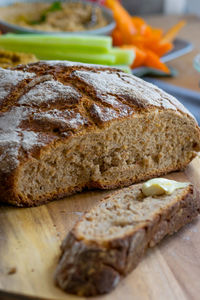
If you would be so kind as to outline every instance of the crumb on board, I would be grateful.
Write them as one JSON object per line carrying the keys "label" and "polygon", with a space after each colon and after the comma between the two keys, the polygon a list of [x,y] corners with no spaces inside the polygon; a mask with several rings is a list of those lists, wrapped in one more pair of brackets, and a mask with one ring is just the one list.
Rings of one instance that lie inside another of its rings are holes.
{"label": "crumb on board", "polygon": [[8,273],[8,275],[12,275],[16,273],[17,272],[17,268],[15,267],[11,267],[8,271],[7,275]]}

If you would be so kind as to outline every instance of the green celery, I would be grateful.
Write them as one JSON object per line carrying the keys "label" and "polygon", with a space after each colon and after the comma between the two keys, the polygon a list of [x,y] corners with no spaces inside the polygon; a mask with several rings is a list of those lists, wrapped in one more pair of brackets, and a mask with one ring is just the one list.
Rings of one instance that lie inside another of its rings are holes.
{"label": "green celery", "polygon": [[29,52],[33,52],[31,50],[38,47],[52,49],[56,49],[62,52],[68,50],[74,51],[75,50],[79,50],[83,52],[88,52],[92,53],[93,52],[106,53],[110,51],[112,43],[112,38],[105,36],[95,36],[73,35],[52,35],[30,34],[8,34],[0,36],[0,45],[14,51],[16,45],[23,52],[23,48],[27,47],[26,50],[29,46]]}
{"label": "green celery", "polygon": [[62,36],[56,35],[26,34],[8,34],[0,36],[0,46],[6,50],[16,51],[17,52],[34,53],[39,59],[54,60],[70,60],[80,62],[97,64],[114,65],[123,65],[127,66],[132,64],[134,57],[134,52],[131,50],[126,50],[118,48],[111,48],[111,41],[112,41],[110,37],[97,36],[93,36],[61,35]]}
{"label": "green celery", "polygon": [[110,65],[110,67],[120,69],[126,73],[127,73],[131,74],[132,72],[131,68],[129,66],[125,65]]}
{"label": "green celery", "polygon": [[100,64],[106,64],[110,65],[115,64],[115,55],[108,53],[96,53],[92,54],[90,53],[74,52],[76,51],[70,52],[68,51],[64,52],[52,51],[52,49],[43,49],[35,48],[30,51],[30,49],[25,47],[23,49],[19,48],[17,46],[11,49],[6,47],[3,48],[6,50],[11,50],[17,52],[23,51],[25,53],[29,53],[31,52],[35,54],[38,59],[47,60],[68,60],[87,63]]}
{"label": "green celery", "polygon": [[114,54],[116,59],[115,62],[116,65],[131,65],[133,62],[135,58],[135,54],[133,50],[119,49],[121,48],[114,47],[116,48],[112,48],[109,52],[109,53]]}
{"label": "green celery", "polygon": [[39,59],[50,60],[68,60],[78,62],[88,63],[97,64],[108,64],[108,65],[116,63],[115,62],[115,56],[112,54],[107,53],[99,54],[76,53],[74,52],[69,53],[60,52],[44,51],[44,53],[36,53],[36,55]]}
{"label": "green celery", "polygon": [[39,49],[41,50],[35,50],[34,53],[36,57],[42,60],[68,60],[78,62],[88,63],[99,64],[106,64],[110,65],[115,63],[115,57],[113,54],[105,53],[95,54],[76,52],[62,52],[47,50],[43,50]]}
{"label": "green celery", "polygon": [[40,49],[36,47],[31,49],[26,47],[22,49],[16,46],[12,48],[8,47],[2,47],[6,50],[10,50],[18,52],[30,53],[34,53],[38,59],[49,60],[70,60],[80,62],[90,63],[99,64],[109,64],[107,65],[115,64],[115,56],[114,54],[106,53],[86,53],[74,51],[70,52],[70,51],[61,52],[57,51],[52,51],[52,49]]}

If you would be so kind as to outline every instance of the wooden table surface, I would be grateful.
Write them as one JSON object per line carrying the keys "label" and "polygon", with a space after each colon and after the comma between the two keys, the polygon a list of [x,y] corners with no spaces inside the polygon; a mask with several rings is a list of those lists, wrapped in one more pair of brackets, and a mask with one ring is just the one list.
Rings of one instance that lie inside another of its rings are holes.
{"label": "wooden table surface", "polygon": [[[60,252],[59,247],[63,238],[79,217],[80,213],[95,205],[105,192],[89,192],[80,194],[36,208],[20,209],[4,206],[0,208],[0,300],[10,300],[37,299],[53,299],[57,300],[62,299],[70,300],[79,298],[65,294],[53,285],[53,272]],[[105,300],[194,300],[200,299],[200,286],[199,282],[200,274],[200,217],[175,235],[164,240],[160,245],[149,251],[143,260],[133,272],[124,280],[120,284],[115,291],[108,295],[95,298]],[[193,67],[193,58],[200,50],[200,20],[195,17],[188,17],[188,25],[182,30],[180,37],[193,43],[195,48],[192,52],[171,62],[170,65],[179,71],[179,76],[175,78],[163,79],[170,83],[199,91],[198,84],[200,77]],[[185,173],[179,173],[169,174],[171,178],[182,180],[190,179],[200,191],[200,158],[196,158],[188,167]],[[154,25],[166,28],[177,22],[178,17],[148,17],[149,22]]]}

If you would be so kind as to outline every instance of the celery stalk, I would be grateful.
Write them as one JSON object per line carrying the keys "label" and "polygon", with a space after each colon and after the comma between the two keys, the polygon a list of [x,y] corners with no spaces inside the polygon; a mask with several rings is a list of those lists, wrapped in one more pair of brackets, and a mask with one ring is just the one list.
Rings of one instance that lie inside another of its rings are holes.
{"label": "celery stalk", "polygon": [[134,53],[132,50],[128,50],[117,48],[111,48],[111,41],[112,41],[110,37],[97,36],[59,35],[24,34],[8,34],[0,36],[0,46],[6,50],[17,51],[15,52],[34,53],[39,59],[50,60],[68,60],[87,63],[111,65],[131,65],[133,61],[134,57]]}
{"label": "celery stalk", "polygon": [[21,47],[21,45],[14,45],[14,44],[11,46],[7,45],[3,45],[4,50],[9,50],[17,52],[32,53],[34,53],[38,59],[47,60],[68,60],[81,62],[99,64],[115,64],[115,56],[114,54],[106,53],[89,53],[81,52],[77,49],[73,51],[61,51],[47,47],[43,48],[35,46],[33,46],[30,50],[30,47],[26,46]]}
{"label": "celery stalk", "polygon": [[55,35],[23,34],[8,34],[0,36],[0,44],[3,48],[5,46],[10,47],[10,50],[14,49],[14,46],[17,45],[22,48],[25,47],[29,47],[31,53],[32,48],[44,47],[48,48],[55,49],[62,51],[69,49],[73,51],[74,49],[78,49],[83,52],[93,52],[105,53],[110,51],[112,43],[111,37],[105,36],[85,36],[79,35],[81,36],[75,35],[59,35],[53,36]]}
{"label": "celery stalk", "polygon": [[132,72],[131,68],[129,66],[125,65],[112,65],[109,67],[120,69],[126,73],[127,73],[131,74]]}
{"label": "celery stalk", "polygon": [[131,50],[121,49],[116,47],[114,48],[113,48],[108,52],[115,55],[115,60],[116,58],[115,63],[117,65],[130,65],[132,64],[134,59],[135,59],[135,53]]}
{"label": "celery stalk", "polygon": [[49,60],[68,60],[78,62],[88,63],[97,64],[110,65],[115,63],[115,56],[112,54],[108,53],[96,54],[91,54],[74,52],[56,52],[48,51],[50,52],[45,51],[42,53],[41,49],[38,53],[34,52],[36,56],[40,59]]}
{"label": "celery stalk", "polygon": [[[45,49],[38,49],[40,50],[35,49],[33,53],[35,54],[38,59],[45,60],[68,60],[78,62],[88,63],[99,64],[106,64],[110,65],[115,63],[115,57],[113,54],[105,53],[93,53],[95,54],[76,52],[63,52],[53,51]],[[24,49],[24,52],[26,52],[26,49]]]}

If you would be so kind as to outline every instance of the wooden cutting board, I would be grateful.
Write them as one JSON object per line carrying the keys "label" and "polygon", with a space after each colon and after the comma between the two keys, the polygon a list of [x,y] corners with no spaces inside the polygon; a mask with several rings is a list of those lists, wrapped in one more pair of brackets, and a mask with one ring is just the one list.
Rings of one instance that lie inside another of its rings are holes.
{"label": "wooden cutting board", "polygon": [[[53,275],[60,251],[59,248],[62,240],[73,225],[86,210],[96,205],[101,197],[109,192],[103,192],[94,191],[79,194],[35,208],[16,208],[4,206],[0,206],[0,290],[21,294],[43,297],[47,299],[81,299],[74,296],[68,295],[63,292],[53,285]],[[153,249],[149,250],[147,254],[137,268],[125,279],[124,279],[114,291],[108,295],[100,297],[100,299],[107,300],[141,300],[154,299],[171,300],[200,299],[200,286],[199,282],[200,274],[200,218],[197,218],[194,222],[188,225],[175,235],[167,238],[159,245]],[[182,181],[190,180],[195,186],[200,197],[200,157],[197,157],[187,168],[184,172],[178,172],[170,174],[166,177]],[[11,299],[7,298],[0,297],[0,299]],[[19,297],[13,299],[23,299]]]}

